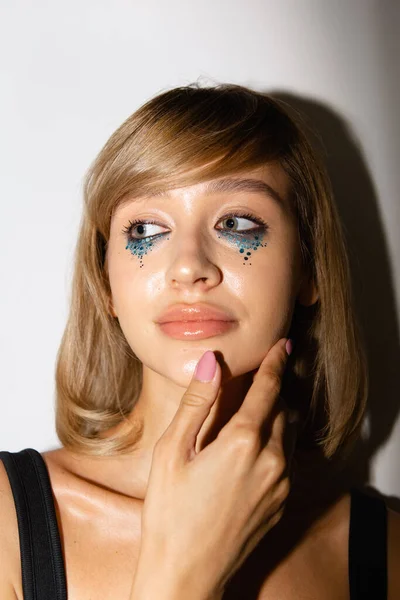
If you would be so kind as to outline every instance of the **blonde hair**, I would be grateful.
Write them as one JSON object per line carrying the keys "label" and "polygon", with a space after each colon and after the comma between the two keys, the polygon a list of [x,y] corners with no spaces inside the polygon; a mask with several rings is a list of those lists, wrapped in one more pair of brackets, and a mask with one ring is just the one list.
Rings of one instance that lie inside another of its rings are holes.
{"label": "blonde hair", "polygon": [[308,392],[304,407],[306,424],[299,443],[319,447],[327,458],[346,451],[359,435],[368,392],[367,361],[354,308],[347,248],[328,177],[321,160],[310,144],[301,121],[279,100],[239,85],[225,84],[203,87],[197,83],[163,92],[147,102],[128,118],[110,137],[87,172],[84,183],[84,206],[76,250],[70,312],[57,357],[56,374],[56,430],[61,443],[72,450],[91,455],[117,454],[130,451],[141,438],[143,424],[134,422],[128,433],[105,436],[107,430],[127,419],[139,395],[142,382],[142,365],[129,346],[116,318],[110,314],[110,288],[107,272],[107,245],[113,211],[127,198],[193,184],[275,161],[284,169],[291,183],[291,204],[297,218],[303,264],[319,292],[318,302],[308,309],[296,304],[292,329],[296,343],[292,373]]}

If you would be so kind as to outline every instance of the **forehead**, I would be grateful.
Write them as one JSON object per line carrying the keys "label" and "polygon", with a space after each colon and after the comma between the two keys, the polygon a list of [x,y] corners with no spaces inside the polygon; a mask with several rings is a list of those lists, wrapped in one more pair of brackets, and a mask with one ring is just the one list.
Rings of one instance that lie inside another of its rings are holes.
{"label": "forehead", "polygon": [[155,189],[150,192],[128,197],[119,208],[133,202],[141,207],[145,207],[152,201],[166,199],[173,200],[179,198],[188,202],[198,197],[218,195],[226,195],[239,194],[243,195],[254,194],[267,198],[283,211],[290,211],[289,200],[290,180],[280,165],[276,164],[269,164],[264,166],[234,173],[183,187],[171,189]]}

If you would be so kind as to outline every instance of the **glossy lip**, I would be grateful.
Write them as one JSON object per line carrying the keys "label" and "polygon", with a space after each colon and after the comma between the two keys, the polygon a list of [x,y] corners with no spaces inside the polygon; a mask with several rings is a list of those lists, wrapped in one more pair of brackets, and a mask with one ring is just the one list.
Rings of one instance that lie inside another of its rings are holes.
{"label": "glossy lip", "polygon": [[205,321],[192,321],[188,322],[176,321],[161,323],[158,324],[163,333],[175,339],[188,341],[205,339],[216,335],[220,335],[228,332],[238,324],[234,321],[210,320]]}
{"label": "glossy lip", "polygon": [[166,310],[162,312],[155,322],[159,324],[174,322],[186,322],[193,321],[200,322],[207,321],[232,322],[237,320],[228,310],[205,303],[197,303],[195,304],[177,304],[173,305]]}

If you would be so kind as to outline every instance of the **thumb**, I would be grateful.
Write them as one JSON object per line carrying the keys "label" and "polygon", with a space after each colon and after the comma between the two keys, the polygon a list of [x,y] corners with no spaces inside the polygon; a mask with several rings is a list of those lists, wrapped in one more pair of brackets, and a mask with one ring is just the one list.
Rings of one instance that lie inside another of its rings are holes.
{"label": "thumb", "polygon": [[165,433],[167,438],[172,442],[172,450],[175,460],[185,462],[196,455],[195,448],[197,436],[217,397],[221,379],[221,369],[212,350],[208,350],[202,356],[198,362],[190,384],[182,398],[176,414]]}

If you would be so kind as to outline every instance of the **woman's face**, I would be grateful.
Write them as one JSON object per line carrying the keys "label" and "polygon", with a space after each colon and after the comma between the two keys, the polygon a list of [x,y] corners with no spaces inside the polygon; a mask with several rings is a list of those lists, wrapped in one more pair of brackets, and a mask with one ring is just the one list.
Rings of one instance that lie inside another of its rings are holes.
{"label": "woman's face", "polygon": [[[196,363],[204,352],[210,349],[221,353],[230,373],[229,377],[236,377],[257,368],[273,344],[288,332],[302,276],[297,224],[289,208],[289,180],[279,164],[270,165],[171,191],[164,195],[133,199],[118,208],[113,215],[107,257],[113,311],[132,350],[142,362],[144,367],[184,388],[189,385]],[[183,334],[183,340],[170,337],[156,322],[161,313],[174,304],[190,304],[202,302],[226,310],[235,321],[225,332],[214,332],[201,339],[192,334]],[[157,223],[131,226],[131,222],[138,219]]]}

